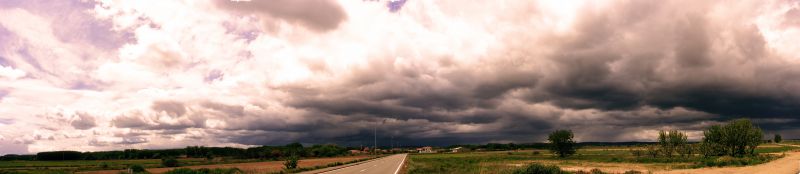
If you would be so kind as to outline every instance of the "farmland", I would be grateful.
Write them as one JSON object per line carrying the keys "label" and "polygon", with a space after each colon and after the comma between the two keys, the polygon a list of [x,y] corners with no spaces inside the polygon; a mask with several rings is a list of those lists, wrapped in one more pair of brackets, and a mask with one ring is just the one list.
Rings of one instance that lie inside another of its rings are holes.
{"label": "farmland", "polygon": [[[28,173],[71,173],[73,172],[95,174],[116,174],[128,166],[135,165],[141,165],[146,168],[150,173],[162,173],[176,168],[163,168],[159,159],[147,159],[145,160],[86,160],[64,161],[0,161],[0,171],[14,171]],[[179,159],[182,168],[238,168],[249,173],[263,173],[276,172],[283,169],[283,161],[267,161],[235,159],[220,161],[210,162],[205,159],[191,158]],[[368,156],[344,156],[342,157],[300,159],[298,166],[300,168],[313,168],[317,166],[326,166],[338,163],[339,164],[371,158]]]}

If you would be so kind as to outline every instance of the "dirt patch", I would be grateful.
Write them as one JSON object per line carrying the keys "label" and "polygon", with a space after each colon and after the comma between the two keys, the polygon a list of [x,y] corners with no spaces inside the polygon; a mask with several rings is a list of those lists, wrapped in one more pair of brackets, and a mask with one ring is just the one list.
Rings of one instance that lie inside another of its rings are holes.
{"label": "dirt patch", "polygon": [[[269,161],[267,162],[239,163],[231,164],[204,165],[180,167],[181,168],[190,168],[192,169],[207,168],[211,169],[216,168],[238,168],[248,173],[263,173],[276,172],[282,170],[284,161]],[[305,167],[309,167],[320,166],[338,162],[342,162],[342,163],[356,160],[369,158],[369,156],[350,156],[346,157],[324,158],[308,159],[300,160],[298,163],[298,167],[302,168]],[[117,174],[122,170],[105,170],[103,171],[97,171],[79,172],[85,174]],[[151,168],[146,170],[155,174],[159,173],[163,173],[176,168]]]}

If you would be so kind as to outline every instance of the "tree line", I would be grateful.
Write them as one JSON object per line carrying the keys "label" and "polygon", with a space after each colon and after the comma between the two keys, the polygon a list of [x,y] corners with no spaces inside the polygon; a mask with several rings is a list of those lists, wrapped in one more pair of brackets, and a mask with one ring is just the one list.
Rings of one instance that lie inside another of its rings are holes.
{"label": "tree line", "polygon": [[129,149],[118,151],[85,152],[71,151],[61,151],[41,152],[34,155],[16,155],[12,154],[1,156],[0,160],[39,160],[48,161],[71,160],[103,160],[126,159],[160,159],[173,157],[203,158],[226,157],[245,159],[283,159],[291,156],[302,157],[329,157],[346,155],[350,154],[347,148],[331,144],[321,145],[316,145],[305,147],[299,143],[292,143],[282,146],[265,146],[245,148],[190,146],[180,149],[173,149],[151,150]]}

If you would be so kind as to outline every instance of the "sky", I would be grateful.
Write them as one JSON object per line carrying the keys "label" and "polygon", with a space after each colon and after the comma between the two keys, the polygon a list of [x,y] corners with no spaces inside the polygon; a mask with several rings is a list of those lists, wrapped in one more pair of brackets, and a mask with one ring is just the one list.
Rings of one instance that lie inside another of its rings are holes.
{"label": "sky", "polygon": [[350,0],[264,0],[242,1],[214,0],[1,0],[0,9],[0,154],[19,154],[58,150],[96,151],[134,148],[163,149],[198,145],[242,147],[293,143],[314,144],[333,143],[348,146],[371,145],[376,133],[379,145],[430,145],[543,142],[548,133],[558,129],[571,129],[577,141],[654,141],[659,130],[678,130],[686,132],[691,140],[700,140],[704,128],[739,118],[749,118],[768,134],[780,133],[786,138],[800,138],[800,21],[800,0],[695,1],[691,0],[637,1],[598,0],[594,1],[503,0],[481,1],[447,0],[409,0],[401,2]]}

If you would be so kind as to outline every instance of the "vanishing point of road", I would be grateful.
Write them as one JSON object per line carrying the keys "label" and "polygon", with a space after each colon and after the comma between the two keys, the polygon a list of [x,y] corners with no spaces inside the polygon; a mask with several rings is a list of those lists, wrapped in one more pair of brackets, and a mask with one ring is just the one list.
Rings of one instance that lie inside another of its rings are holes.
{"label": "vanishing point of road", "polygon": [[405,161],[407,154],[397,154],[389,156],[372,160],[359,164],[338,169],[320,173],[323,174],[395,174],[399,173],[400,169]]}

